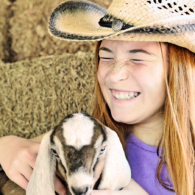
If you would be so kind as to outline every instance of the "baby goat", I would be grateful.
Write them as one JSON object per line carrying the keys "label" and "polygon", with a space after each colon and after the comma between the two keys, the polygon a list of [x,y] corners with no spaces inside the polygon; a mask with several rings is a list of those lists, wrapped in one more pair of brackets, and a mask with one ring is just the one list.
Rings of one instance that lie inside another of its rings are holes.
{"label": "baby goat", "polygon": [[[64,178],[67,195],[89,195],[93,189],[97,189],[101,190],[108,189],[118,190],[126,186],[129,182],[131,178],[131,173],[130,168],[125,156],[122,146],[116,133],[107,127],[103,126],[99,121],[87,114],[83,113],[73,113],[62,120],[59,125],[55,127],[53,131],[48,133],[43,137],[32,175],[27,188],[26,195],[55,195],[54,186],[54,180],[56,165],[63,178]],[[4,195],[13,194],[18,195],[25,194],[24,190],[9,180],[4,187]],[[5,192],[9,190],[9,194]]]}
{"label": "baby goat", "polygon": [[65,180],[67,195],[89,195],[93,189],[113,189],[118,190],[124,187],[129,183],[131,176],[130,168],[125,156],[122,146],[116,133],[107,127],[103,126],[99,121],[87,114],[83,113],[75,113],[68,116],[64,119],[61,122],[54,130],[54,131],[45,135],[42,141],[32,176],[29,182],[27,190],[27,195],[54,195],[54,176],[57,162],[58,169]]}

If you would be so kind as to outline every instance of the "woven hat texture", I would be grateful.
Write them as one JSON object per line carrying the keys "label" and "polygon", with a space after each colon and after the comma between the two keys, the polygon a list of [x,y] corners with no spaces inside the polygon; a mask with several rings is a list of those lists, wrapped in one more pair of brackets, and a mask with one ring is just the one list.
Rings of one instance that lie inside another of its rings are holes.
{"label": "woven hat texture", "polygon": [[92,115],[92,103],[95,84],[95,70],[93,54],[80,52],[74,55],[68,54],[61,56],[38,58],[31,61],[27,60],[14,63],[4,63],[0,61],[0,114],[0,137],[7,135],[15,135],[27,138],[33,138],[46,132],[53,129],[65,116],[81,109]]}
{"label": "woven hat texture", "polygon": [[68,1],[58,6],[53,12],[50,17],[49,24],[49,31],[52,36],[66,40],[74,40],[78,41],[85,40],[90,40],[92,41],[106,39],[132,41],[146,41],[169,42],[188,49],[193,52],[195,52],[195,0],[117,0],[113,0],[111,4],[107,10],[96,4],[86,1],[77,0],[75,1]]}

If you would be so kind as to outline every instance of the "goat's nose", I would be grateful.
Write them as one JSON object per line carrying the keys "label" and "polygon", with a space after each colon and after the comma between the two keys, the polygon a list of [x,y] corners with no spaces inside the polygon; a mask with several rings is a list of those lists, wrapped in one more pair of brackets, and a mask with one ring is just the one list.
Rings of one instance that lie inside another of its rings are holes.
{"label": "goat's nose", "polygon": [[88,187],[81,188],[77,188],[71,187],[72,191],[73,191],[74,195],[85,195],[87,193],[88,189]]}

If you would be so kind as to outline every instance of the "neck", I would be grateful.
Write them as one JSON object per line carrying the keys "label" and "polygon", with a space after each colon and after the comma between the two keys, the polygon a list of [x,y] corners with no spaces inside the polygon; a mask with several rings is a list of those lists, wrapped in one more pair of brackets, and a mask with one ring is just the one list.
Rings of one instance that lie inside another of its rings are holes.
{"label": "neck", "polygon": [[135,136],[143,142],[149,145],[156,146],[158,146],[162,136],[163,132],[163,127],[164,117],[162,116],[157,116],[152,119],[154,120],[149,120],[145,122],[141,123],[131,126],[131,128],[130,129],[134,136]]}

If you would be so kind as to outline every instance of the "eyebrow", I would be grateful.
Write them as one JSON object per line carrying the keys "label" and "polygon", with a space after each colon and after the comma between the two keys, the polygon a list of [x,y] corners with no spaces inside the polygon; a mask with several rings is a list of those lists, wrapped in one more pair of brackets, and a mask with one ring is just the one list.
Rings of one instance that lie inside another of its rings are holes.
{"label": "eyebrow", "polygon": [[133,49],[135,50],[130,50],[129,53],[140,53],[138,52],[143,53],[150,55],[156,55],[153,53],[151,53],[145,50],[141,49]]}
{"label": "eyebrow", "polygon": [[102,51],[100,50],[105,51],[106,51],[110,53],[113,53],[111,50],[105,47],[101,47],[97,50]]}
{"label": "eyebrow", "polygon": [[[130,50],[127,52],[135,54],[136,53],[144,53],[150,55],[156,55],[153,53],[151,53],[145,50],[141,49],[133,49],[135,50]],[[111,50],[105,47],[100,47],[99,50],[100,52],[101,50],[111,53],[113,53]]]}

